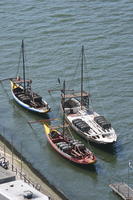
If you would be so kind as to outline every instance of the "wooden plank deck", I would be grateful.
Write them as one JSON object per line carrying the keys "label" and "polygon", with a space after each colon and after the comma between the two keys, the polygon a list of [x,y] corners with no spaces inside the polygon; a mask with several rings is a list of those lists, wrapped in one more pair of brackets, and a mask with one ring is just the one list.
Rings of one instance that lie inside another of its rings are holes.
{"label": "wooden plank deck", "polygon": [[110,184],[109,187],[117,194],[123,199],[126,200],[133,200],[133,189],[129,187],[126,183],[113,183],[115,184]]}

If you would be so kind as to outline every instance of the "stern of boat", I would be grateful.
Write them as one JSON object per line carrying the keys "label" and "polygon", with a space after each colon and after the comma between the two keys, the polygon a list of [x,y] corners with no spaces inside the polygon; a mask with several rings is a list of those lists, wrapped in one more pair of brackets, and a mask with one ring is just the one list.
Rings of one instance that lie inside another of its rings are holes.
{"label": "stern of boat", "polygon": [[51,130],[49,126],[47,124],[43,124],[44,130],[47,136],[49,134]]}
{"label": "stern of boat", "polygon": [[11,79],[10,82],[11,90],[15,89],[14,88],[14,83]]}

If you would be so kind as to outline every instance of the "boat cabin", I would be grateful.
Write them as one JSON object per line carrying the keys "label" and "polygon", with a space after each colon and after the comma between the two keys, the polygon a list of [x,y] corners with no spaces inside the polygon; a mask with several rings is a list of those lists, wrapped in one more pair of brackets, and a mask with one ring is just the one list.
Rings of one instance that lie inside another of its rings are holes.
{"label": "boat cabin", "polygon": [[62,93],[62,102],[61,100],[62,105],[64,108],[65,113],[68,114],[73,114],[77,113],[81,106],[81,99],[78,98],[81,98],[81,95],[82,95],[82,106],[88,106],[89,104],[89,95],[90,97],[89,93],[85,92],[84,92],[81,94],[82,93],[66,94]]}

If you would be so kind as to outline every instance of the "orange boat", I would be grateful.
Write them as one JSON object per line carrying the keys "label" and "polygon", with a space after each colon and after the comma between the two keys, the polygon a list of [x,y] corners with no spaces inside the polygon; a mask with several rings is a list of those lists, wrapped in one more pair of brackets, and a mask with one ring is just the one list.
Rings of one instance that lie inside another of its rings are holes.
{"label": "orange boat", "polygon": [[54,128],[52,128],[48,125],[44,124],[44,127],[47,138],[51,146],[60,154],[65,158],[75,163],[82,165],[86,165],[93,164],[96,162],[96,158],[92,152],[86,147],[85,146],[81,141],[77,140],[71,138],[71,139],[63,134],[59,131]]}

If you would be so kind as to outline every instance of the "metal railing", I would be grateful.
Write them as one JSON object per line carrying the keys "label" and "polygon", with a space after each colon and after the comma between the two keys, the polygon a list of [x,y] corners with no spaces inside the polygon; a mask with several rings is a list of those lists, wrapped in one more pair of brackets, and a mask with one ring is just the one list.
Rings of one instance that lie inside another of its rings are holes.
{"label": "metal railing", "polygon": [[17,178],[22,180],[33,187],[39,191],[41,190],[41,185],[37,183],[35,183],[23,172],[22,171],[22,167],[21,170],[17,168],[14,164],[10,164],[10,162],[6,157],[6,156],[5,152],[3,157],[1,153],[0,156],[0,166],[7,170],[10,170],[15,173]]}

